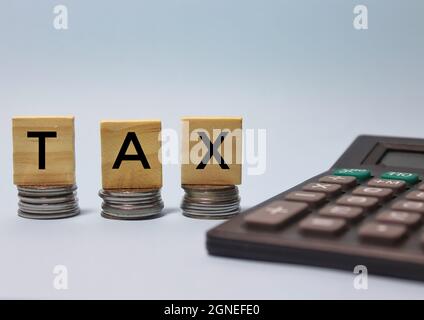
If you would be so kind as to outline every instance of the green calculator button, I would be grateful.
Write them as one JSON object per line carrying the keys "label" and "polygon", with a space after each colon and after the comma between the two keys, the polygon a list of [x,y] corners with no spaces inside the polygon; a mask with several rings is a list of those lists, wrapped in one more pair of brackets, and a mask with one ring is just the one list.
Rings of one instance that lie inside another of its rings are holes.
{"label": "green calculator button", "polygon": [[367,179],[371,177],[371,173],[370,170],[364,169],[353,169],[345,168],[343,169],[337,169],[333,171],[333,174],[337,176],[352,176],[358,179],[359,180],[363,180]]}
{"label": "green calculator button", "polygon": [[418,182],[419,181],[419,177],[418,175],[413,173],[399,172],[385,172],[387,173],[383,173],[381,176],[382,179],[401,180],[406,182],[410,184],[414,184]]}

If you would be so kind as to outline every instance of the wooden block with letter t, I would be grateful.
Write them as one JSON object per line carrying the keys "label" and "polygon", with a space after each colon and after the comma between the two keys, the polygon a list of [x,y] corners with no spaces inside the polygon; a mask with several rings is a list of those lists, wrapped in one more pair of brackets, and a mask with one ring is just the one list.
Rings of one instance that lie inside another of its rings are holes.
{"label": "wooden block with letter t", "polygon": [[181,179],[183,185],[237,185],[241,184],[242,155],[242,118],[238,117],[186,117],[182,119],[182,152]]}
{"label": "wooden block with letter t", "polygon": [[70,116],[64,117],[59,116],[57,117],[17,117],[13,118],[13,147],[14,169],[14,183],[19,186],[62,186],[75,184],[75,144],[74,117]]}
{"label": "wooden block with letter t", "polygon": [[131,120],[127,121],[101,121],[102,170],[103,189],[137,189],[162,188],[162,165],[160,159],[161,140],[160,136],[161,132],[161,124],[160,120]]}

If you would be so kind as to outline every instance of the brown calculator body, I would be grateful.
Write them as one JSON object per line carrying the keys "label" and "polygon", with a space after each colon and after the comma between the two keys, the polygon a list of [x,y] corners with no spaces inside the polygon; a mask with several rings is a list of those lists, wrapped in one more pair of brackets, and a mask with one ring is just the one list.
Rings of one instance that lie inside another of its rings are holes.
{"label": "brown calculator body", "polygon": [[356,266],[361,265],[367,267],[369,273],[419,280],[424,280],[424,182],[424,140],[418,139],[372,136],[359,136],[334,165],[331,169],[300,184],[252,208],[207,232],[207,250],[212,255],[310,265],[342,269],[353,271]]}

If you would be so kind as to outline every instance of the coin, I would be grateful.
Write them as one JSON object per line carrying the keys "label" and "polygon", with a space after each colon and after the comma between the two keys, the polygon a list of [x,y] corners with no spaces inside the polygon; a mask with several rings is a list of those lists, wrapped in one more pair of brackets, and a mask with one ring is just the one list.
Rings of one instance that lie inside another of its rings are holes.
{"label": "coin", "polygon": [[64,203],[72,201],[76,199],[77,198],[73,195],[68,195],[70,196],[62,196],[50,198],[46,197],[38,197],[40,198],[35,197],[31,197],[19,196],[19,198],[23,203],[32,204],[53,204]]}
{"label": "coin", "polygon": [[72,211],[68,211],[65,215],[64,213],[50,214],[47,215],[43,214],[35,214],[33,213],[29,214],[24,212],[20,210],[18,210],[18,215],[21,217],[31,219],[43,220],[56,219],[60,219],[72,217],[78,215],[81,211],[79,209]]}
{"label": "coin", "polygon": [[103,199],[102,208],[102,216],[106,218],[115,219],[132,220],[149,218],[151,217],[160,215],[164,207],[161,195],[161,189],[141,189],[103,190],[103,189],[99,191],[99,196]]}
{"label": "coin", "polygon": [[76,194],[77,188],[75,184],[70,186],[18,186],[18,196],[19,200],[18,205],[19,208],[18,215],[25,218],[38,219],[57,219],[70,217],[79,214],[80,212],[78,201]]}
{"label": "coin", "polygon": [[182,187],[185,192],[181,206],[184,215],[192,218],[215,219],[223,219],[232,217],[240,212],[240,199],[237,186],[233,185],[222,186],[202,185],[183,185]]}

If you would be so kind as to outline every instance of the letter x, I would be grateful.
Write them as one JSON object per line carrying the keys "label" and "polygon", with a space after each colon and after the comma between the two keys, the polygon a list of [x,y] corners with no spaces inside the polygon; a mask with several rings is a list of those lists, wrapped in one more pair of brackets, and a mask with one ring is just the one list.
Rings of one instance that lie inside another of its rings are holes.
{"label": "letter x", "polygon": [[211,158],[214,157],[218,162],[219,166],[223,169],[229,169],[229,167],[226,163],[221,155],[218,150],[219,147],[223,142],[228,133],[228,132],[221,132],[213,144],[208,137],[205,132],[200,132],[198,133],[200,138],[208,148],[208,152],[196,168],[197,169],[204,169]]}

